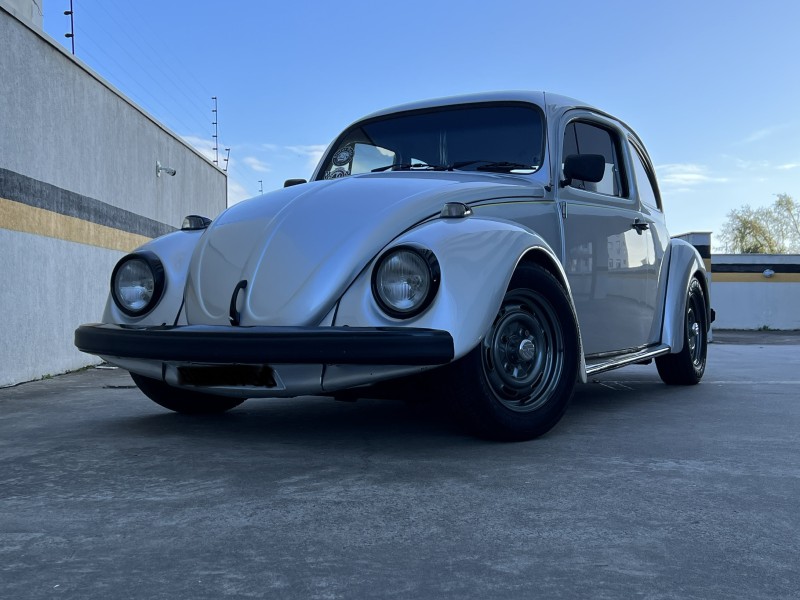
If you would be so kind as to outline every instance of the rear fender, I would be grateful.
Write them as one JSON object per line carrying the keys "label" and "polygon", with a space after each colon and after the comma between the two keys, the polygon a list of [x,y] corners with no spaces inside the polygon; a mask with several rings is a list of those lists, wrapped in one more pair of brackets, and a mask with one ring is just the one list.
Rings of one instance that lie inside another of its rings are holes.
{"label": "rear fender", "polygon": [[710,306],[709,289],[705,267],[702,258],[697,250],[689,243],[680,239],[670,239],[670,257],[662,333],[662,342],[670,347],[672,353],[679,353],[683,350],[685,317],[688,295],[688,288],[692,277],[697,276],[705,294],[707,314],[706,318],[707,328],[710,328]]}

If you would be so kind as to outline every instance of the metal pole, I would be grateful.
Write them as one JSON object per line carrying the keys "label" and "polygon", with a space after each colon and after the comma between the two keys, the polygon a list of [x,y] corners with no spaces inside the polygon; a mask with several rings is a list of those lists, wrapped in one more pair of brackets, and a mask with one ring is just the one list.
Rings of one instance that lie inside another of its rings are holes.
{"label": "metal pole", "polygon": [[64,11],[64,15],[69,15],[70,19],[70,33],[66,34],[65,33],[65,37],[70,38],[71,42],[71,49],[72,55],[75,55],[74,29],[74,19],[73,0],[70,0],[70,7],[69,11]]}
{"label": "metal pole", "polygon": [[214,103],[214,108],[211,110],[214,115],[214,121],[211,123],[214,127],[214,132],[213,136],[214,142],[213,150],[215,154],[215,158],[213,161],[214,164],[218,166],[219,164],[218,141],[218,111],[217,98],[215,95],[212,99]]}

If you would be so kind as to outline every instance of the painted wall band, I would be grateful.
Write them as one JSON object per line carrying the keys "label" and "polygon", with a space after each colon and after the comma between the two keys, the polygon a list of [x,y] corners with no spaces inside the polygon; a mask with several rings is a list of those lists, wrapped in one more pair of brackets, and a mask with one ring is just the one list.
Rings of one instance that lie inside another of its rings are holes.
{"label": "painted wall band", "polygon": [[[0,167],[0,198],[68,217],[72,217],[104,227],[116,229],[134,235],[151,239],[175,231],[174,227],[98,200],[69,191]],[[0,227],[5,227],[4,220],[0,220]]]}
{"label": "painted wall band", "polygon": [[20,232],[43,236],[125,252],[129,252],[150,240],[151,238],[69,216],[2,198],[0,198],[0,227]]}
{"label": "painted wall band", "polygon": [[712,263],[712,273],[756,273],[761,274],[766,270],[771,270],[775,273],[800,273],[800,264],[776,264],[772,263],[734,264]]}
{"label": "painted wall band", "polygon": [[800,283],[800,273],[776,273],[771,277],[767,278],[761,273],[718,273],[714,272],[712,276],[712,284],[723,283],[761,283],[765,284],[770,283]]}

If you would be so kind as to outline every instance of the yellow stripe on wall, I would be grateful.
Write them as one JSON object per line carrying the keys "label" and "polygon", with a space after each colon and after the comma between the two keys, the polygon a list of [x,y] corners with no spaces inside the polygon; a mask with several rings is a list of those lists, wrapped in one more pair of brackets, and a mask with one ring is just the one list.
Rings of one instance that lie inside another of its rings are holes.
{"label": "yellow stripe on wall", "polygon": [[776,273],[770,278],[765,277],[760,273],[725,273],[713,272],[711,280],[714,283],[800,283],[800,273]]}
{"label": "yellow stripe on wall", "polygon": [[0,198],[0,228],[49,237],[124,252],[128,252],[151,240],[148,237],[127,232],[74,217],[63,215],[55,212]]}

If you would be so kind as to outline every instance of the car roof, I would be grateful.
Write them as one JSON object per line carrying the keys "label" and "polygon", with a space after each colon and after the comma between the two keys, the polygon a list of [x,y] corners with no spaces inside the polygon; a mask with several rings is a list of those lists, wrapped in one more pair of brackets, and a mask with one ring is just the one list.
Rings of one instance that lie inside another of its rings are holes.
{"label": "car roof", "polygon": [[556,109],[579,108],[597,109],[587,103],[570,97],[542,91],[517,91],[507,91],[487,92],[429,99],[406,104],[399,105],[381,110],[368,115],[359,121],[387,115],[393,113],[452,105],[503,101],[520,102],[529,102],[544,108]]}

